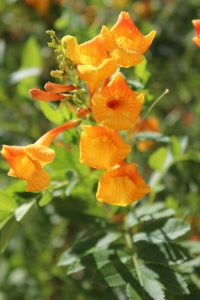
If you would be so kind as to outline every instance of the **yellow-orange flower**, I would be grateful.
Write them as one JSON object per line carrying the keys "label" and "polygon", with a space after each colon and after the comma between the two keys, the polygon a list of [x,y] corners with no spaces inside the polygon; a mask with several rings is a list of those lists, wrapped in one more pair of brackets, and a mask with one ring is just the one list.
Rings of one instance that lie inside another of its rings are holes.
{"label": "yellow-orange flower", "polygon": [[108,50],[118,66],[125,67],[130,67],[135,65],[141,62],[143,58],[142,54],[146,52],[151,44],[153,40],[156,33],[155,31],[151,31],[148,35],[144,36],[138,29],[127,12],[121,12],[117,21],[110,31],[106,26],[102,26],[101,34],[101,38],[107,50]]}
{"label": "yellow-orange flower", "polygon": [[36,10],[39,15],[44,15],[48,12],[50,4],[50,0],[25,0],[27,4],[31,6]]}
{"label": "yellow-orange flower", "polygon": [[[138,126],[136,123],[136,128],[135,132],[160,132],[160,128],[158,119],[157,118],[152,116],[144,120],[139,121]],[[137,148],[142,152],[144,152],[148,150],[153,146],[154,142],[150,140],[146,141],[140,140],[142,141],[137,142]]]}
{"label": "yellow-orange flower", "polygon": [[94,93],[98,87],[99,83],[103,80],[111,76],[116,70],[117,66],[112,58],[108,54],[100,37],[98,36],[82,44],[78,45],[76,38],[72,36],[66,36],[62,38],[62,42],[66,50],[66,56],[73,61],[77,68],[79,76],[82,80],[86,81],[90,92],[90,94],[95,94]]}
{"label": "yellow-orange flower", "polygon": [[128,155],[131,150],[131,148],[128,144],[124,143],[120,136],[119,136],[117,132],[112,129],[105,126],[99,126],[83,125],[82,127],[83,131],[81,135],[80,144],[80,162],[84,163],[91,167],[98,169],[108,169],[118,163],[122,161]]}
{"label": "yellow-orange flower", "polygon": [[200,19],[196,19],[198,20],[194,20],[192,21],[195,28],[196,35],[193,39],[194,43],[199,47],[200,47]]}
{"label": "yellow-orange flower", "polygon": [[138,172],[135,164],[129,164],[123,163],[123,164],[116,166],[112,169],[105,172],[100,178],[98,186],[97,195],[97,200],[101,202],[111,204],[111,205],[126,206],[134,201],[138,200],[143,197],[150,192],[150,188],[145,182]]}
{"label": "yellow-orange flower", "polygon": [[136,121],[141,110],[144,94],[138,94],[132,91],[130,87],[127,85],[125,80],[121,73],[117,73],[106,87],[103,88],[100,92],[95,94],[92,99],[92,110],[96,121],[99,122],[116,130],[124,130],[133,127]]}
{"label": "yellow-orange flower", "polygon": [[50,181],[50,177],[47,172],[42,169],[45,165],[50,163],[54,160],[55,154],[54,150],[50,149],[49,147],[58,134],[65,130],[69,129],[78,125],[79,121],[74,120],[57,127],[49,131],[36,141],[36,143],[25,146],[13,146],[3,145],[3,149],[1,151],[2,156],[7,160],[11,168],[8,173],[9,176],[16,177],[27,181],[27,191],[40,191],[48,187]]}

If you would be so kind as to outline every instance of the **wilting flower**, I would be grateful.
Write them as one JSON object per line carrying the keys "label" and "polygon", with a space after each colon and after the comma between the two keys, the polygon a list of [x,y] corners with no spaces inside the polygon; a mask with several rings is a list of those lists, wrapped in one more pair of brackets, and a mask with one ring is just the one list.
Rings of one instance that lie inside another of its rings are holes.
{"label": "wilting flower", "polygon": [[66,36],[62,38],[62,42],[66,50],[66,55],[77,67],[79,77],[87,83],[90,93],[91,94],[95,94],[94,93],[98,87],[99,83],[112,75],[116,71],[117,67],[113,59],[109,56],[103,43],[99,36],[96,37],[82,44],[78,45],[76,38],[72,36]]}
{"label": "wilting flower", "polygon": [[141,62],[143,58],[142,54],[146,52],[151,44],[153,40],[156,33],[155,31],[151,31],[148,35],[144,36],[138,29],[127,12],[121,12],[117,21],[110,31],[106,26],[102,26],[101,38],[107,50],[108,50],[118,66],[125,67],[130,67],[135,65]]}
{"label": "wilting flower", "polygon": [[45,15],[48,11],[50,4],[50,0],[25,0],[26,3],[31,6],[36,10],[39,15]]}
{"label": "wilting flower", "polygon": [[136,121],[141,110],[144,94],[138,94],[132,91],[130,87],[127,85],[125,80],[121,73],[117,73],[106,87],[105,87],[93,96],[92,101],[92,110],[96,121],[99,122],[116,130],[124,130],[133,127]]}
{"label": "wilting flower", "polygon": [[194,20],[192,21],[195,28],[196,35],[193,39],[194,43],[199,47],[200,47],[200,19],[196,19],[198,20]]}
{"label": "wilting flower", "polygon": [[77,89],[76,87],[72,85],[62,84],[58,84],[51,82],[47,82],[44,87],[46,91],[41,90],[37,88],[34,88],[30,90],[30,92],[32,99],[36,100],[45,101],[50,101],[67,100],[69,96],[61,94],[64,93],[69,92],[74,90]]}
{"label": "wilting flower", "polygon": [[48,187],[50,181],[50,177],[47,172],[42,169],[45,165],[50,163],[54,160],[55,154],[54,150],[50,149],[49,147],[53,141],[57,136],[59,134],[65,130],[72,128],[78,125],[80,121],[72,120],[67,123],[57,127],[49,131],[40,138],[33,144],[25,146],[13,146],[3,145],[3,149],[1,151],[2,156],[7,160],[11,168],[8,173],[9,176],[16,177],[27,181],[27,191],[40,191]]}
{"label": "wilting flower", "polygon": [[124,143],[120,136],[119,136],[117,132],[112,129],[105,126],[99,126],[83,125],[82,127],[83,131],[81,135],[80,144],[80,162],[84,163],[91,167],[98,169],[108,169],[116,164],[121,162],[131,152],[131,148],[128,144]]}
{"label": "wilting flower", "polygon": [[150,188],[145,182],[141,176],[138,172],[135,164],[129,164],[124,163],[116,166],[112,169],[105,172],[100,178],[98,186],[97,195],[97,200],[104,203],[121,206],[126,206],[134,201],[138,200],[143,197],[150,192]]}
{"label": "wilting flower", "polygon": [[[153,116],[143,120],[139,120],[138,124],[136,124],[135,129],[133,129],[134,134],[135,133],[144,132],[160,132],[160,127],[158,119],[155,117]],[[137,142],[137,148],[142,152],[144,152],[150,149],[154,144],[154,142],[150,140],[141,140]]]}

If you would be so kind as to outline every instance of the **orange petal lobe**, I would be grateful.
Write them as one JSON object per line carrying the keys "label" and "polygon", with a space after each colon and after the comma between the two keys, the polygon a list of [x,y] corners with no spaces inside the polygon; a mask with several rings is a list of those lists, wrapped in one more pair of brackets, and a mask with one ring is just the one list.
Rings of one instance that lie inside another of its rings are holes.
{"label": "orange petal lobe", "polygon": [[93,168],[100,169],[107,169],[118,163],[126,157],[131,152],[131,148],[128,144],[124,143],[120,136],[119,136],[117,132],[105,126],[90,126],[84,125],[86,126],[82,126],[83,131],[81,135],[80,144],[80,162],[84,163]]}
{"label": "orange petal lobe", "polygon": [[142,54],[147,51],[153,40],[155,36],[156,32],[154,31],[150,32],[148,35],[144,36],[138,29],[127,12],[121,12],[117,21],[115,25],[112,27],[111,31],[113,34],[117,43],[118,47],[123,49],[135,51],[140,54]]}
{"label": "orange petal lobe", "polygon": [[50,176],[42,169],[35,169],[34,173],[29,178],[27,181],[27,186],[26,190],[30,192],[39,192],[43,190],[49,186],[50,180]]}
{"label": "orange petal lobe", "polygon": [[145,182],[138,172],[134,164],[125,164],[125,163],[120,166],[119,165],[112,169],[105,172],[100,178],[98,186],[97,195],[97,200],[101,202],[111,204],[111,205],[126,206],[139,199],[143,197],[150,192],[150,188]]}
{"label": "orange petal lobe", "polygon": [[121,73],[117,73],[106,87],[102,89],[99,93],[96,93],[92,98],[92,110],[96,121],[111,128],[115,130],[125,130],[133,127],[135,124],[141,109],[144,96],[143,94],[137,94],[131,90],[131,89],[126,83],[124,78]]}

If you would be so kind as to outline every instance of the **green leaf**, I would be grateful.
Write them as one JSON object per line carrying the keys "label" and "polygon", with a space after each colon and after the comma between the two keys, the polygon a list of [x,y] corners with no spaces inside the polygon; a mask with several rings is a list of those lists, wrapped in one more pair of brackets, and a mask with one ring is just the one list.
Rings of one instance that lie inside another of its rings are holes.
{"label": "green leaf", "polygon": [[129,284],[127,284],[127,294],[130,300],[144,300],[141,295],[139,295],[135,289],[134,288],[134,287]]}
{"label": "green leaf", "polygon": [[[25,72],[31,69],[36,68],[37,72],[33,74],[29,73],[25,74],[26,76],[23,75],[23,78],[19,83],[17,87],[18,93],[22,96],[27,97],[27,92],[29,89],[34,87],[37,83],[37,79],[41,69],[42,65],[42,61],[41,52],[37,42],[35,38],[34,37],[30,37],[25,44],[23,50],[22,54],[20,70],[18,71],[25,71]],[[14,78],[16,81],[16,75],[15,73]],[[19,80],[19,74],[17,74],[18,78]]]}
{"label": "green leaf", "polygon": [[24,222],[26,218],[28,218],[31,213],[32,215],[33,210],[35,206],[36,201],[35,200],[31,201],[32,202],[22,204],[20,207],[15,210],[15,215],[16,221],[22,223]]}
{"label": "green leaf", "polygon": [[184,221],[173,218],[172,218],[168,220],[167,221],[162,229],[163,231],[170,240],[175,240],[180,237],[181,237],[190,231],[190,229],[191,229],[189,224],[184,222]]}
{"label": "green leaf", "polygon": [[170,142],[170,138],[167,136],[165,136],[159,133],[153,132],[147,132],[149,131],[145,132],[138,133],[134,135],[134,139],[137,141],[144,140],[151,140],[155,142],[159,142],[168,143]]}
{"label": "green leaf", "polygon": [[76,184],[77,184],[78,180],[78,176],[76,171],[74,170],[68,170],[66,174],[66,177],[69,182],[69,183],[66,189],[65,188],[65,192],[66,196],[69,196],[71,193]]}
{"label": "green leaf", "polygon": [[181,154],[182,152],[181,145],[177,137],[176,136],[172,136],[171,139],[171,144],[172,152],[175,158],[178,158]]}
{"label": "green leaf", "polygon": [[53,200],[52,197],[52,196],[49,191],[46,191],[43,195],[39,202],[39,206],[43,207],[44,206],[46,205]]}
{"label": "green leaf", "polygon": [[11,217],[6,221],[0,229],[0,252],[3,252],[8,242],[14,233],[16,229],[17,225],[17,223],[14,217]]}
{"label": "green leaf", "polygon": [[146,84],[151,75],[151,74],[147,69],[147,61],[145,58],[143,61],[135,66],[134,71],[136,78],[142,79],[140,80],[145,84]]}
{"label": "green leaf", "polygon": [[143,286],[146,291],[150,296],[152,299],[157,300],[163,300],[165,299],[165,295],[163,289],[164,288],[162,284],[158,281],[158,276],[156,273],[145,266],[141,266],[141,271],[140,269],[142,284],[143,282]]}
{"label": "green leaf", "polygon": [[16,205],[16,200],[15,202],[14,197],[5,191],[0,191],[0,211],[10,212],[14,210],[17,206]]}
{"label": "green leaf", "polygon": [[163,169],[164,169],[165,164],[167,157],[168,152],[167,148],[163,147],[160,148],[153,153],[150,157],[148,162],[150,167],[153,169],[161,171]]}
{"label": "green leaf", "polygon": [[50,121],[56,124],[60,124],[63,123],[64,119],[62,115],[59,110],[60,109],[52,108],[54,107],[50,104],[46,102],[42,101],[40,101],[40,107],[45,117]]}

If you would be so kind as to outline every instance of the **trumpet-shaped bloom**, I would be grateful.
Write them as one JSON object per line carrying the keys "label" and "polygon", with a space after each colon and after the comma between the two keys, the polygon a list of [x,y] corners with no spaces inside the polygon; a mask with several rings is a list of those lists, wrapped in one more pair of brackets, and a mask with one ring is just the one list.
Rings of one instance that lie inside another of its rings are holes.
{"label": "trumpet-shaped bloom", "polygon": [[122,161],[128,155],[131,150],[131,148],[128,144],[124,143],[120,136],[119,136],[117,132],[112,129],[105,126],[96,126],[84,125],[82,127],[83,131],[81,135],[80,144],[80,161],[94,168],[99,169],[108,169],[118,163]]}
{"label": "trumpet-shaped bloom", "polygon": [[115,166],[114,168],[105,172],[100,178],[98,186],[97,195],[97,200],[104,203],[121,206],[126,206],[134,201],[138,200],[143,197],[150,192],[150,188],[145,182],[138,172],[135,164],[127,164],[123,163],[123,164]]}
{"label": "trumpet-shaped bloom", "polygon": [[144,36],[138,29],[127,12],[121,12],[117,21],[110,31],[106,26],[102,26],[101,38],[107,50],[108,50],[118,66],[125,67],[130,67],[135,65],[141,62],[143,59],[142,53],[143,54],[146,52],[150,46],[153,40],[156,33],[155,31],[151,31],[148,35]]}
{"label": "trumpet-shaped bloom", "polygon": [[121,73],[117,73],[106,87],[105,86],[100,92],[95,94],[92,99],[92,110],[96,121],[99,122],[116,130],[124,130],[133,127],[136,121],[141,110],[144,94],[137,94],[131,90],[131,89],[126,83],[124,78]]}
{"label": "trumpet-shaped bloom", "polygon": [[200,47],[200,19],[196,19],[198,20],[194,20],[192,21],[195,28],[196,35],[193,39],[194,43],[199,47]]}
{"label": "trumpet-shaped bloom", "polygon": [[95,94],[94,93],[98,87],[99,83],[103,80],[109,77],[116,71],[117,67],[113,59],[109,56],[105,47],[100,37],[100,35],[82,44],[78,45],[76,38],[72,36],[66,36],[61,40],[66,50],[66,56],[73,61],[77,68],[79,76],[82,80],[86,81],[90,92],[90,94]]}
{"label": "trumpet-shaped bloom", "polygon": [[2,156],[7,160],[11,168],[8,173],[9,176],[16,177],[27,181],[27,191],[40,191],[48,187],[50,181],[50,177],[47,172],[42,169],[45,165],[50,163],[54,160],[55,154],[54,150],[50,149],[49,147],[58,134],[65,130],[69,129],[78,125],[80,121],[71,121],[49,131],[40,138],[35,144],[31,144],[26,146],[13,146],[3,145],[3,149],[1,151]]}

